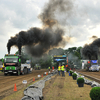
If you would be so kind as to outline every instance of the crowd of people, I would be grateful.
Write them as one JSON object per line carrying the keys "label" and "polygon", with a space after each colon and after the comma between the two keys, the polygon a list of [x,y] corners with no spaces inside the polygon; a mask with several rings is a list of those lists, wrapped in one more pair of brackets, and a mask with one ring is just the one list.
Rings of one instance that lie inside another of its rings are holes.
{"label": "crowd of people", "polygon": [[[68,65],[66,65],[62,64],[64,65],[59,65],[58,68],[58,75],[62,75],[60,76],[65,77],[65,73],[67,69],[68,67],[69,69]],[[48,67],[49,72],[50,71],[50,67]],[[54,70],[54,67],[52,67],[52,70]]]}

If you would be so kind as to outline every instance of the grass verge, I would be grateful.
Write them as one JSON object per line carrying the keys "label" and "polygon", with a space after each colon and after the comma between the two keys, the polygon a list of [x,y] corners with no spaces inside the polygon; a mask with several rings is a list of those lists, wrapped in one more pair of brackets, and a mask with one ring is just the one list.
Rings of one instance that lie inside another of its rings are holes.
{"label": "grass verge", "polygon": [[68,76],[68,72],[65,77],[59,76],[58,75],[54,82],[52,86],[48,89],[48,91],[44,96],[44,100],[91,100],[90,95],[89,97],[90,90],[93,88],[89,85],[84,84],[84,87],[78,87],[77,81],[75,80],[73,80],[72,76]]}

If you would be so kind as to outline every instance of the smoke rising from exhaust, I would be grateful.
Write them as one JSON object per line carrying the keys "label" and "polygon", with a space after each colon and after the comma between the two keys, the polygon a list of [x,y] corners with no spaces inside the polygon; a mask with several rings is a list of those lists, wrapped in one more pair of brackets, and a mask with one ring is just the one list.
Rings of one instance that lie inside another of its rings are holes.
{"label": "smoke rising from exhaust", "polygon": [[74,9],[73,0],[49,0],[48,4],[45,4],[45,6],[42,13],[38,16],[41,20],[44,26],[52,27],[52,26],[56,25],[56,27],[62,24],[64,24],[62,25],[66,24],[66,22],[69,16],[70,17],[74,14],[73,7]]}
{"label": "smoke rising from exhaust", "polygon": [[85,45],[82,50],[82,54],[87,58],[90,60],[92,59],[96,59],[97,61],[98,57],[98,47],[100,47],[100,38],[95,37],[97,36],[93,36],[91,37],[95,40],[90,44],[85,44]]}
{"label": "smoke rising from exhaust", "polygon": [[[39,16],[37,17],[42,21],[43,27],[43,29],[42,29],[35,27],[31,28],[27,31],[21,31],[13,37],[11,37],[8,41],[7,45],[8,53],[10,53],[10,50],[12,46],[17,46],[19,50],[19,53],[21,53],[21,47],[24,46],[26,47],[26,49],[31,55],[39,57],[40,56],[47,52],[49,50],[55,47],[61,47],[65,45],[66,43],[65,44],[65,39],[63,39],[64,34],[65,32],[63,27],[62,29],[63,25],[64,24],[65,24],[69,16],[70,17],[73,13],[72,14],[73,10],[73,5],[72,0],[48,0],[50,1],[46,4],[45,5],[43,10]],[[63,15],[64,17],[60,16]]]}

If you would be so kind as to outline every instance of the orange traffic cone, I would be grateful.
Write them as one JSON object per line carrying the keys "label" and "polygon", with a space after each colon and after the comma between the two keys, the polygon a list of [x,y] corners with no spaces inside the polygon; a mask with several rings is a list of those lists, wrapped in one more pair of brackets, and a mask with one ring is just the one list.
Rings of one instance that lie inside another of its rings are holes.
{"label": "orange traffic cone", "polygon": [[33,81],[35,81],[35,78],[33,78]]}
{"label": "orange traffic cone", "polygon": [[15,83],[14,87],[14,91],[17,91],[17,88]]}

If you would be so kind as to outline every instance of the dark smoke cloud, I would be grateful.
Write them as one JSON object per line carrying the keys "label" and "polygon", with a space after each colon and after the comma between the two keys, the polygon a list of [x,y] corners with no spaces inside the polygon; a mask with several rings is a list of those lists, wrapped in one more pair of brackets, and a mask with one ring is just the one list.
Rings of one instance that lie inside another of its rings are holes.
{"label": "dark smoke cloud", "polygon": [[88,39],[93,41],[98,38],[97,36],[93,36]]}
{"label": "dark smoke cloud", "polygon": [[94,40],[91,44],[87,45],[87,44],[84,46],[82,50],[82,54],[87,58],[91,60],[92,59],[98,59],[98,47],[100,47],[100,38],[98,38]]}
{"label": "dark smoke cloud", "polygon": [[[64,23],[65,24],[67,19],[68,19],[69,16],[71,16],[73,10],[71,9],[73,9],[73,5],[72,0],[49,0],[49,3],[45,4],[44,8],[42,12],[38,17],[42,21],[43,25],[43,29],[38,28],[34,27],[30,29],[27,31],[21,31],[13,37],[11,37],[8,41],[7,45],[8,51],[9,54],[10,52],[10,48],[13,46],[17,46],[19,50],[19,53],[21,53],[21,47],[24,46],[26,47],[26,49],[31,55],[39,57],[40,56],[47,52],[49,50],[55,47],[61,46],[60,47],[65,45],[65,42],[63,38],[64,34],[64,30],[61,25],[60,22]],[[61,17],[61,15],[65,15],[64,19],[59,20],[57,19]]]}
{"label": "dark smoke cloud", "polygon": [[24,31],[19,32],[15,37],[10,37],[12,38],[8,41],[7,48],[8,46],[8,51],[10,54],[10,47],[14,45],[18,47],[19,51],[20,52],[21,52],[21,48],[22,46],[26,46],[27,49],[29,53],[30,53],[35,56],[40,56],[44,53],[49,49],[59,45],[59,42],[63,41],[62,40],[63,32],[64,34],[63,30],[61,30],[59,29],[54,32],[50,29],[48,28],[47,28],[43,30],[43,29],[36,28],[32,28],[26,32]]}
{"label": "dark smoke cloud", "polygon": [[41,20],[44,26],[48,26],[51,27],[55,25],[62,24],[60,23],[65,24],[69,16],[70,17],[74,14],[73,7],[74,9],[73,0],[49,0],[48,4],[45,4],[44,8],[41,14],[38,16]]}

